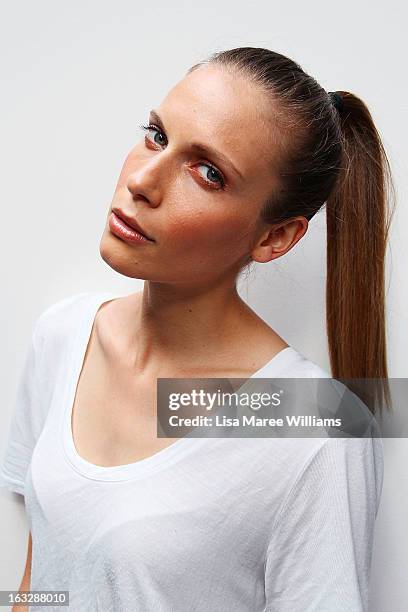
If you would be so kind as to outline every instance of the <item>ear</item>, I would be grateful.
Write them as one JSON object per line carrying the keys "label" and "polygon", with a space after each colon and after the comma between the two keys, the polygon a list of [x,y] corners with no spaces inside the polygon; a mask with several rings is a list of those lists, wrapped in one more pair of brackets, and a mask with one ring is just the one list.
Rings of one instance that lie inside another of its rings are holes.
{"label": "ear", "polygon": [[301,216],[280,223],[271,225],[261,234],[252,250],[250,255],[252,260],[260,263],[264,263],[280,257],[290,250],[303,236],[306,232],[308,227],[308,221],[305,217]]}

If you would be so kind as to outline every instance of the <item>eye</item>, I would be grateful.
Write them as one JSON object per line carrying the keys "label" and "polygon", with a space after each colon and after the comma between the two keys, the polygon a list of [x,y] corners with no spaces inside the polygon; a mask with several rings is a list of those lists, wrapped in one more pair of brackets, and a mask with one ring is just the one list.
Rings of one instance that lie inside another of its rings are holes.
{"label": "eye", "polygon": [[[159,128],[152,124],[148,124],[150,125],[141,125],[140,128],[145,131],[148,134],[152,132],[156,132],[162,136],[164,136],[163,132],[161,132]],[[158,144],[161,145],[165,143],[156,140],[156,136],[154,136],[153,139],[154,144]]]}
{"label": "eye", "polygon": [[[221,172],[216,168],[212,165],[207,163],[202,162],[197,165],[200,166],[205,167],[208,169],[204,176],[199,172],[201,178],[212,188],[216,188],[217,182],[219,186],[218,189],[225,189],[225,181],[223,176]],[[140,125],[139,127],[146,132],[146,138],[155,144],[162,146],[162,145],[166,143],[161,140],[167,140],[164,134],[158,127],[153,124],[146,125]],[[151,132],[156,132],[152,139],[148,138],[147,134],[153,133]],[[155,137],[158,135],[158,138]]]}
{"label": "eye", "polygon": [[208,169],[203,178],[208,182],[209,182],[215,185],[217,181],[221,188],[224,187],[224,180],[222,174],[213,166],[209,164],[205,163],[199,163],[198,166],[204,167]]}

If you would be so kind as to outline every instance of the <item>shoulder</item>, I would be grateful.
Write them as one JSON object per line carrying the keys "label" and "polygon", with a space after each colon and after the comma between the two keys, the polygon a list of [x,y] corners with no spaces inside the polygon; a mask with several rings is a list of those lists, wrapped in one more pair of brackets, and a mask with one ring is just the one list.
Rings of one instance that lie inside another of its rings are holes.
{"label": "shoulder", "polygon": [[315,362],[307,357],[293,346],[289,346],[277,356],[277,358],[271,361],[261,373],[267,377],[269,373],[274,376],[278,377],[301,378],[331,378],[331,374]]}
{"label": "shoulder", "polygon": [[91,299],[95,297],[95,292],[84,292],[69,295],[49,304],[46,308],[42,310],[35,321],[34,332],[35,337],[40,341],[43,334],[54,328],[58,328],[77,316],[82,312],[85,305],[90,303]]}
{"label": "shoulder", "polygon": [[87,292],[82,292],[68,295],[50,304],[44,309],[40,313],[37,319],[38,326],[45,326],[49,324],[54,320],[60,319],[78,310],[78,308],[88,303],[98,295],[104,295],[102,292],[91,291]]}
{"label": "shoulder", "polygon": [[332,378],[329,372],[314,361],[306,356],[301,352],[295,349],[294,349],[297,355],[296,361],[294,369],[301,378],[303,374],[311,378]]}
{"label": "shoulder", "polygon": [[39,353],[46,349],[56,349],[68,339],[73,338],[81,325],[85,323],[87,319],[104,299],[108,299],[112,294],[106,292],[90,291],[71,294],[52,303],[42,310],[35,321],[33,332],[33,339],[34,347]]}

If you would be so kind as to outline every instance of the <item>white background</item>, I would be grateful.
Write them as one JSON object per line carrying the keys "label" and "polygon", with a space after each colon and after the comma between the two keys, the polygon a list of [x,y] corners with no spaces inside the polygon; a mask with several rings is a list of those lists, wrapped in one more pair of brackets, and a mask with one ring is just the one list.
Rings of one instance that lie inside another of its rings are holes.
{"label": "white background", "polygon": [[[44,308],[61,298],[80,291],[103,290],[128,293],[142,289],[142,282],[119,276],[100,259],[99,244],[108,209],[124,157],[141,135],[138,125],[147,121],[149,112],[193,63],[218,50],[239,46],[265,46],[293,58],[328,90],[349,90],[366,101],[381,135],[392,165],[398,198],[387,261],[387,320],[390,377],[407,377],[406,350],[408,337],[407,302],[407,247],[404,236],[407,225],[407,100],[406,69],[407,45],[405,4],[396,1],[286,2],[257,1],[151,2],[85,0],[70,2],[36,0],[3,4],[0,29],[1,93],[1,183],[2,217],[1,232],[3,341],[1,347],[3,379],[0,425],[0,452],[4,451],[16,386],[34,321]],[[311,221],[308,232],[287,256],[272,263],[257,266],[249,278],[240,282],[240,294],[285,340],[324,368],[329,369],[324,311],[325,271],[325,216],[323,210]],[[382,500],[376,524],[376,538],[372,570],[372,612],[407,610],[408,516],[408,440],[385,440],[385,476]],[[28,528],[21,496],[0,491],[0,541],[0,590],[18,589],[25,565]]]}

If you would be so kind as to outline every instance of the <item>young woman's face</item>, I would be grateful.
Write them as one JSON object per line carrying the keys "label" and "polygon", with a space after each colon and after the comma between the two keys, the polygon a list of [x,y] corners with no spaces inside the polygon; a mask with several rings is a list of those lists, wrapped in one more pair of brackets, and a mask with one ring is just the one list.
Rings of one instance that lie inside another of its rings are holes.
{"label": "young woman's face", "polygon": [[[154,124],[128,154],[119,177],[100,245],[101,257],[114,269],[128,277],[192,285],[211,283],[229,275],[233,278],[266,228],[259,219],[260,208],[276,186],[273,170],[273,133],[270,128],[271,112],[267,96],[242,76],[233,76],[214,66],[204,66],[190,73],[175,86],[150,116],[148,123]],[[111,224],[115,217],[111,209],[116,209],[138,224],[154,241],[133,244],[119,236]],[[193,145],[202,145],[203,151]]]}

